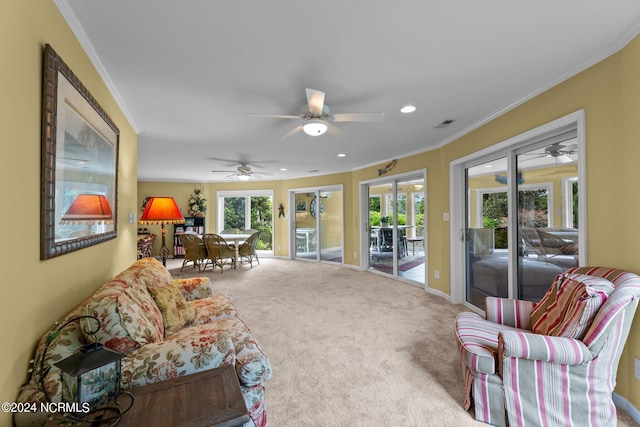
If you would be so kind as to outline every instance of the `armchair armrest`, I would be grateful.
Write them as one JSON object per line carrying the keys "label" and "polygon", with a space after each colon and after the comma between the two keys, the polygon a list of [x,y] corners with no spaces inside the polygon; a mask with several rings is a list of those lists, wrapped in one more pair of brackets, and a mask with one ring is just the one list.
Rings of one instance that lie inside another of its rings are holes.
{"label": "armchair armrest", "polygon": [[493,297],[486,297],[486,319],[492,322],[508,326],[512,326],[522,329],[528,329],[529,319],[535,305],[535,302],[521,300]]}
{"label": "armchair armrest", "polygon": [[559,364],[572,365],[583,364],[593,359],[593,355],[583,342],[575,339],[562,337],[543,335],[520,331],[506,330],[500,332],[498,336],[498,351],[499,359],[502,360],[506,357],[527,359]]}
{"label": "armchair armrest", "polygon": [[187,301],[192,301],[209,297],[214,294],[211,280],[206,277],[196,277],[192,278],[174,279],[173,284],[178,287]]}

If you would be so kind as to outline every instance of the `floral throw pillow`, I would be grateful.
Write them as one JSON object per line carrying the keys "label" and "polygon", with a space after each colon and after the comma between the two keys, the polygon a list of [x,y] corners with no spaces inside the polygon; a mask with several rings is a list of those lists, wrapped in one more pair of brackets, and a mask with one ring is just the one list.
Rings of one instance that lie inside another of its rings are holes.
{"label": "floral throw pillow", "polygon": [[193,322],[195,315],[195,311],[193,307],[188,304],[180,291],[177,287],[172,285],[159,287],[154,286],[148,287],[149,292],[155,301],[162,315],[165,332],[165,337],[178,331],[187,325]]}

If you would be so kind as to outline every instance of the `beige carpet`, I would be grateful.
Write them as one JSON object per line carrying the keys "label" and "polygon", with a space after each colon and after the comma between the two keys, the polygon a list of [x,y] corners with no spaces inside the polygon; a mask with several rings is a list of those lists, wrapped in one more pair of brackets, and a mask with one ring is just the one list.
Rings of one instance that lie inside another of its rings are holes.
{"label": "beige carpet", "polygon": [[[269,355],[273,369],[273,379],[267,382],[266,396],[269,425],[274,427],[289,426],[472,426],[487,425],[475,421],[462,407],[463,385],[453,326],[455,316],[464,307],[452,305],[442,298],[425,293],[422,289],[376,275],[335,265],[277,259],[262,259],[260,265],[251,268],[247,265],[239,268],[202,272],[189,267],[178,273],[182,260],[168,260],[167,266],[175,277],[209,276],[219,290],[232,292],[241,318],[248,324],[263,350]],[[627,414],[621,412],[618,426],[637,426]]]}

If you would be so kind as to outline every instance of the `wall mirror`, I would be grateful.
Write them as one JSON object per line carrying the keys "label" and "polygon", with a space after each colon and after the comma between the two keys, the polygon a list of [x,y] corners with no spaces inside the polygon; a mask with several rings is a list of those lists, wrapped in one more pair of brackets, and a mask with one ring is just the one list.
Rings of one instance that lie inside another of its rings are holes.
{"label": "wall mirror", "polygon": [[117,233],[117,173],[119,130],[95,99],[49,44],[44,49],[42,112],[41,176],[41,259],[47,259],[81,249],[115,238]]}

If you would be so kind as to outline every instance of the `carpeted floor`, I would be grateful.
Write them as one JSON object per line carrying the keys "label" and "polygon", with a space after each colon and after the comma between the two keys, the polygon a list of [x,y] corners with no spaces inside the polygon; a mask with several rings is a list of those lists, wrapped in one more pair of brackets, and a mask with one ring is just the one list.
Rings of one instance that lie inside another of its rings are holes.
{"label": "carpeted floor", "polygon": [[[230,269],[202,272],[190,267],[178,273],[182,260],[168,260],[167,266],[175,277],[209,276],[220,291],[229,291],[235,296],[235,303],[241,317],[250,327],[262,349],[269,355],[273,368],[273,379],[266,384],[268,423],[272,427],[341,426],[482,426],[462,408],[463,384],[453,326],[455,316],[464,307],[452,305],[442,298],[425,293],[422,289],[377,275],[331,264],[277,259],[261,259],[261,264]],[[618,426],[637,426],[627,414],[621,412]]]}

